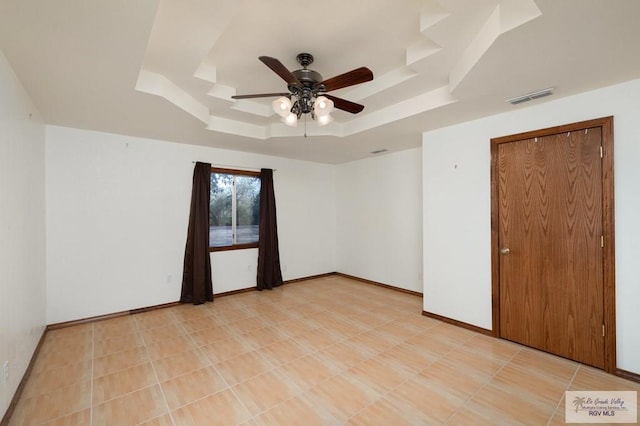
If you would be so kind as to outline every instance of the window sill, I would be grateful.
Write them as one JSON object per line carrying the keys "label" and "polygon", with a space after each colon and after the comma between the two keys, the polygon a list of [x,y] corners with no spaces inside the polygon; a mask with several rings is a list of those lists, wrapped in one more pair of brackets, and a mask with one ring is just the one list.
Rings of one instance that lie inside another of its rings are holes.
{"label": "window sill", "polygon": [[238,244],[230,246],[209,247],[209,251],[212,252],[227,251],[249,249],[258,248],[258,243],[247,243],[245,244]]}

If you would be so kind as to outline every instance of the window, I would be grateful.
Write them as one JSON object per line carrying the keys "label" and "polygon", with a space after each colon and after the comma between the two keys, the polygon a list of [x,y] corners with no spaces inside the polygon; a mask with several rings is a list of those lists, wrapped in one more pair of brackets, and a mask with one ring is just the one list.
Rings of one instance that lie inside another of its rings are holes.
{"label": "window", "polygon": [[209,213],[210,225],[210,250],[215,251],[257,247],[259,232],[260,182],[259,172],[226,169],[212,168],[210,177],[211,185]]}

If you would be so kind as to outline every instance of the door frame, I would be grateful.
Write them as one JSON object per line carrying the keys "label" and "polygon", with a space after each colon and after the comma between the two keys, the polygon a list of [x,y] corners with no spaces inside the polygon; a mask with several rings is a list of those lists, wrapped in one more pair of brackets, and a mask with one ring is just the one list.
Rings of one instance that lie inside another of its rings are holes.
{"label": "door frame", "polygon": [[602,230],[604,238],[603,259],[603,303],[605,332],[604,341],[604,370],[611,374],[616,374],[616,327],[615,304],[615,250],[614,227],[614,180],[613,157],[613,116],[600,118],[495,138],[491,138],[491,247],[492,291],[492,336],[500,338],[500,327],[499,232],[498,146],[503,143],[515,142],[521,140],[547,136],[555,134],[583,130],[587,128],[602,127],[602,145],[603,149],[602,166]]}

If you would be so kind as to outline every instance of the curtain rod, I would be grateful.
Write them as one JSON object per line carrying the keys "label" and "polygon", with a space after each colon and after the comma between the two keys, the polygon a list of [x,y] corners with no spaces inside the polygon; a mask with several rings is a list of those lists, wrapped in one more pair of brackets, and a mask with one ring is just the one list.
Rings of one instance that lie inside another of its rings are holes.
{"label": "curtain rod", "polygon": [[[261,169],[242,166],[229,165],[219,164],[211,164],[212,167],[226,168],[233,169],[241,170],[256,171],[261,171],[259,170]],[[192,164],[194,164],[198,162],[199,161],[192,161]],[[278,169],[273,169],[274,173]]]}

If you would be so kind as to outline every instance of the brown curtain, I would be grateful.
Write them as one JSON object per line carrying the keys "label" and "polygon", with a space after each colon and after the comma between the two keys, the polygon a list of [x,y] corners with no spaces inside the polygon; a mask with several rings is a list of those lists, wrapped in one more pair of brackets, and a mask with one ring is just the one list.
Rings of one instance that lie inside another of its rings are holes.
{"label": "brown curtain", "polygon": [[202,304],[208,301],[213,301],[213,296],[209,247],[209,208],[211,164],[197,162],[194,169],[192,195],[183,270],[182,288],[180,301],[184,303]]}
{"label": "brown curtain", "polygon": [[261,169],[260,211],[259,230],[257,280],[257,290],[270,289],[281,285],[283,281],[281,271],[279,255],[277,229],[275,197],[273,185],[273,170],[269,169]]}

